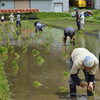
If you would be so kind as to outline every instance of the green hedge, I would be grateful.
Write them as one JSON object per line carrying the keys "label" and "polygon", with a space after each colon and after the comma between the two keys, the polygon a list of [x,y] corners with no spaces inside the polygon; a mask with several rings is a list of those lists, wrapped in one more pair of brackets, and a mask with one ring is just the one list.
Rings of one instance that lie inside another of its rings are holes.
{"label": "green hedge", "polygon": [[63,12],[59,13],[61,12],[38,12],[38,18],[60,18],[71,17],[71,14],[66,12],[61,13]]}
{"label": "green hedge", "polygon": [[[20,13],[21,17],[21,20],[23,20],[30,19],[28,20],[33,19],[37,19],[38,17],[38,13],[36,12],[31,12],[27,13]],[[10,20],[9,16],[10,16],[11,13],[0,13],[0,18],[3,14],[5,18],[5,20]],[[16,20],[17,14],[18,13],[13,13],[13,14]]]}

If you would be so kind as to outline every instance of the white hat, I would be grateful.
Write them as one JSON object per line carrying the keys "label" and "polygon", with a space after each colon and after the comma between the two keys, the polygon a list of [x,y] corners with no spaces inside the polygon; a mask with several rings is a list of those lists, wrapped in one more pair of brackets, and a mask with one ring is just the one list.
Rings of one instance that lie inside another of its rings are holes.
{"label": "white hat", "polygon": [[17,12],[20,13],[20,11]]}
{"label": "white hat", "polygon": [[84,12],[81,12],[82,17],[84,14]]}
{"label": "white hat", "polygon": [[86,56],[83,61],[84,66],[89,67],[93,67],[94,63],[94,61],[92,57],[88,56]]}

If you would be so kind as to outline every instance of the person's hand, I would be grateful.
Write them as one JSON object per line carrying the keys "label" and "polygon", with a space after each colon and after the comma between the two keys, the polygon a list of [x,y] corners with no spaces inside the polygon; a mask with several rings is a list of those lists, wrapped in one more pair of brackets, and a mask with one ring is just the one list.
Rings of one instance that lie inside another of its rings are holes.
{"label": "person's hand", "polygon": [[71,39],[70,43],[73,43],[73,39]]}
{"label": "person's hand", "polygon": [[93,82],[90,82],[88,87],[88,91],[92,92],[93,90]]}
{"label": "person's hand", "polygon": [[80,82],[80,86],[83,87],[87,86],[88,85],[82,82]]}
{"label": "person's hand", "polygon": [[97,78],[100,82],[100,67],[97,75]]}

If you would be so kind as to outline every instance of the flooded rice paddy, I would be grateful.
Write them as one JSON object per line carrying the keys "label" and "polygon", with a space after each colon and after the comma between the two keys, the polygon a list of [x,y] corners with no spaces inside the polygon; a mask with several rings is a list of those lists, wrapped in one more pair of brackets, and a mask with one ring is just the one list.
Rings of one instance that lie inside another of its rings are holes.
{"label": "flooded rice paddy", "polygon": [[[8,36],[5,36],[1,34],[1,36],[3,36],[1,43],[1,45],[5,46],[9,48],[8,52],[8,56],[4,63],[5,63],[4,69],[5,71],[9,86],[11,92],[11,96],[12,100],[100,100],[100,89],[99,91],[100,86],[100,82],[96,80],[96,84],[95,91],[98,95],[95,95],[91,97],[87,97],[86,94],[86,86],[85,88],[77,87],[77,98],[70,98],[69,93],[69,87],[68,82],[69,78],[68,76],[64,76],[63,72],[68,72],[69,74],[69,59],[70,55],[74,48],[79,47],[84,47],[91,51],[93,53],[98,57],[99,56],[100,46],[100,42],[98,37],[93,36],[84,34],[80,34],[76,33],[75,39],[75,45],[71,44],[70,42],[70,38],[67,39],[67,41],[66,46],[63,46],[62,38],[63,36],[63,31],[64,30],[50,27],[44,27],[42,32],[35,33],[34,31],[36,30],[32,29],[21,29],[16,30],[12,24],[9,28],[9,30],[5,29],[5,27],[2,27],[2,31]],[[83,72],[79,74],[84,81],[84,77]],[[8,37],[10,42],[8,46],[7,42],[6,37]],[[66,89],[65,91],[61,91],[61,87],[67,88]],[[41,84],[36,87],[33,83],[37,82],[37,84]],[[17,65],[17,67],[14,67],[14,60]],[[34,55],[34,52],[38,54]],[[67,57],[65,56],[66,54],[67,52]],[[96,74],[96,78],[97,80],[97,76]]]}

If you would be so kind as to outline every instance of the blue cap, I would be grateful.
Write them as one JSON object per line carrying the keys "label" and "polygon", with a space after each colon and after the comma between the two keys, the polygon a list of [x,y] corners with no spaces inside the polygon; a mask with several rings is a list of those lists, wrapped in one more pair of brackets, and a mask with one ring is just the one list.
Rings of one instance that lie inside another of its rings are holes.
{"label": "blue cap", "polygon": [[74,8],[74,10],[79,10],[76,8]]}

